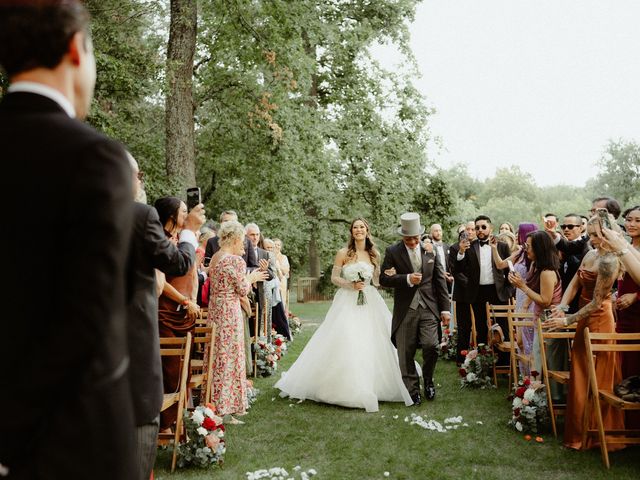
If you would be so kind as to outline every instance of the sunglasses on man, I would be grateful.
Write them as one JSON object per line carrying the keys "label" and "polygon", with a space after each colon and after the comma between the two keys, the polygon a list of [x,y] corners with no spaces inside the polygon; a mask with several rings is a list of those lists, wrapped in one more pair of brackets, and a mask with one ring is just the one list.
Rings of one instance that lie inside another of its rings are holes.
{"label": "sunglasses on man", "polygon": [[559,227],[563,230],[568,229],[572,229],[576,228],[581,227],[581,225],[571,224],[563,224]]}
{"label": "sunglasses on man", "polygon": [[476,225],[475,228],[475,230],[481,230],[479,229],[486,230],[489,228],[488,225]]}

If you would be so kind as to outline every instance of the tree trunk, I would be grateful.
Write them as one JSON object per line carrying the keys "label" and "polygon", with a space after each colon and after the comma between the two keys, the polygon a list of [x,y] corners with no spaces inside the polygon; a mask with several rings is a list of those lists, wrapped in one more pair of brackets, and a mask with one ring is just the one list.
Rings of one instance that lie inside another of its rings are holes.
{"label": "tree trunk", "polygon": [[309,262],[309,275],[312,277],[319,278],[320,276],[321,268],[320,259],[318,254],[317,243],[315,236],[314,230],[313,228],[310,236],[308,248]]}
{"label": "tree trunk", "polygon": [[197,0],[170,0],[170,27],[167,57],[167,88],[165,121],[166,139],[166,169],[169,176],[178,180],[180,185],[184,188],[196,185],[195,170],[195,136],[194,125],[193,76],[193,64],[196,45],[197,19]]}

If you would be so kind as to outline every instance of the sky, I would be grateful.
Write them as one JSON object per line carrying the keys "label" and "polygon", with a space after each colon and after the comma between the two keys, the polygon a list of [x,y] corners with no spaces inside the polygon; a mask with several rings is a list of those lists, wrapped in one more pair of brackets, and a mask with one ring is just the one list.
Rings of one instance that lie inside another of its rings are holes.
{"label": "sky", "polygon": [[[603,154],[609,139],[640,140],[640,0],[424,0],[417,7],[415,21],[410,26],[412,48],[422,76],[413,82],[436,113],[430,120],[431,135],[441,138],[441,149],[433,142],[428,151],[429,157],[440,167],[447,168],[457,163],[466,163],[469,175],[482,180],[495,175],[496,169],[514,165],[531,174],[538,187],[561,184],[580,186],[598,173],[597,162]],[[396,67],[399,57],[392,48],[375,48],[374,54],[385,67]]]}

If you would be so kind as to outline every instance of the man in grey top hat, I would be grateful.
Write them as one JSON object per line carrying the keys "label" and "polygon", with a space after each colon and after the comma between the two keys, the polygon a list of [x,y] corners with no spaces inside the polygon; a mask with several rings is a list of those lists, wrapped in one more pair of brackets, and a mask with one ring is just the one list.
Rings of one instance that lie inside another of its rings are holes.
{"label": "man in grey top hat", "polygon": [[437,347],[439,340],[439,321],[449,323],[450,317],[448,292],[444,270],[435,250],[431,252],[424,251],[419,238],[424,232],[418,213],[408,212],[400,217],[401,226],[397,231],[402,237],[401,241],[387,248],[381,270],[380,285],[394,289],[394,302],[391,332],[391,340],[397,349],[400,367],[404,383],[416,405],[421,404],[420,383],[419,376],[416,370],[414,358],[419,345],[422,349],[423,359],[422,371],[424,382],[424,392],[426,399],[433,400],[435,396],[435,387],[433,381],[433,375],[438,356]]}

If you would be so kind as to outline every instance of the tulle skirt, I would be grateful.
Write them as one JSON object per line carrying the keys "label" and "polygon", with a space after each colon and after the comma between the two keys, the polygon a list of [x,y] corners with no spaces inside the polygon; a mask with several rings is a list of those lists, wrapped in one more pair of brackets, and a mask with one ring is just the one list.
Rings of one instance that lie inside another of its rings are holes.
{"label": "tulle skirt", "polygon": [[325,318],[290,369],[283,374],[275,386],[281,390],[281,395],[303,400],[307,399],[346,407],[363,408],[368,412],[377,412],[379,401],[402,402],[409,406],[413,403],[402,379],[396,350],[390,341],[391,313],[375,287],[369,285],[364,289],[366,304],[357,306],[358,291],[339,289]]}

